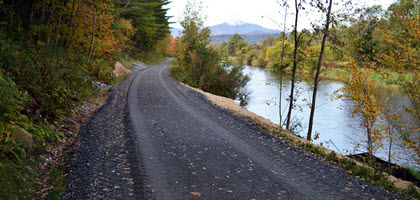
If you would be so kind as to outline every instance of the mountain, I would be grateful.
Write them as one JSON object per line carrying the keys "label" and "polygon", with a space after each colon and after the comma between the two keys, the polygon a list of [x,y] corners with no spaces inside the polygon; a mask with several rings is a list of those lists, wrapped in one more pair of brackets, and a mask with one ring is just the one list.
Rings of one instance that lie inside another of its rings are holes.
{"label": "mountain", "polygon": [[[210,26],[212,40],[212,44],[220,44],[225,41],[228,42],[233,34],[239,34],[243,37],[244,41],[248,42],[251,44],[258,43],[263,40],[269,37],[275,37],[281,32],[278,30],[270,29],[254,24],[246,23],[242,23],[235,25],[231,25],[227,23],[223,23],[215,26]],[[176,37],[181,35],[182,29],[174,28],[170,28],[172,36]]]}
{"label": "mountain", "polygon": [[[266,39],[269,37],[274,37],[278,36],[278,33],[273,33],[271,34],[261,34],[251,35],[245,34],[241,35],[241,36],[245,42],[247,42],[251,44],[253,44],[261,42],[261,41]],[[224,42],[228,42],[232,36],[232,34],[227,34],[229,35],[213,35],[211,36],[212,40],[211,43],[212,45],[216,44],[220,44]]]}
{"label": "mountain", "polygon": [[227,35],[231,34],[232,35],[236,33],[242,35],[255,35],[280,33],[280,31],[279,30],[269,29],[263,27],[255,24],[245,23],[235,25],[231,25],[227,23],[217,25],[208,27],[212,30],[212,36],[217,35]]}
{"label": "mountain", "polygon": [[182,32],[183,29],[173,28],[172,27],[170,28],[171,34],[174,38],[175,37],[180,36]]}

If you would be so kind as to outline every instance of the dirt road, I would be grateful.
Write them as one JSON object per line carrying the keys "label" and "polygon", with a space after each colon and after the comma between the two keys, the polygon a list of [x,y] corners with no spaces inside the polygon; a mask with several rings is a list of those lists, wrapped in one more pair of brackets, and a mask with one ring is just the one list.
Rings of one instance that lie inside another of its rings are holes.
{"label": "dirt road", "polygon": [[72,171],[69,175],[69,186],[64,196],[65,199],[93,198],[131,199],[282,199],[400,199],[400,198],[355,177],[306,153],[279,140],[227,111],[213,106],[203,95],[183,86],[168,76],[170,59],[155,66],[138,67],[118,88],[112,89],[109,103],[97,112],[80,132],[80,146],[72,160]]}

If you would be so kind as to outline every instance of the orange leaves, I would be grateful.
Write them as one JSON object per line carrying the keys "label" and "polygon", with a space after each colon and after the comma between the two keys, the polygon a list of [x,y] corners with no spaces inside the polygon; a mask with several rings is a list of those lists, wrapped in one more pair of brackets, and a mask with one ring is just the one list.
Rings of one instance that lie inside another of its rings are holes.
{"label": "orange leaves", "polygon": [[[93,45],[93,57],[106,57],[112,59],[117,51],[121,50],[126,44],[130,37],[135,33],[130,21],[122,18],[115,20],[115,15],[113,12],[114,6],[111,1],[99,1],[89,0],[80,2],[75,10],[77,11],[74,15],[74,23],[73,38],[75,39],[70,41],[72,46],[82,52],[87,52],[91,46],[90,42],[92,37],[92,31],[95,35],[95,39]],[[95,29],[93,31],[94,23],[93,19],[96,12]]]}
{"label": "orange leaves", "polygon": [[171,35],[170,38],[171,40],[169,46],[169,50],[170,54],[174,55],[175,53],[175,48],[176,42],[175,37],[174,39]]}
{"label": "orange leaves", "polygon": [[197,192],[191,192],[190,194],[195,197],[200,197],[201,195],[201,193]]}

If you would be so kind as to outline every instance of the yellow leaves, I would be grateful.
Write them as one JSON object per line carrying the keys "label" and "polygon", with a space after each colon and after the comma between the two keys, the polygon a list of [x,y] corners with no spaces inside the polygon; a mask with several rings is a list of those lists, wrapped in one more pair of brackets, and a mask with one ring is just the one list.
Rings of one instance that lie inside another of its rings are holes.
{"label": "yellow leaves", "polygon": [[197,192],[191,192],[190,194],[194,196],[200,197],[201,195],[201,193]]}

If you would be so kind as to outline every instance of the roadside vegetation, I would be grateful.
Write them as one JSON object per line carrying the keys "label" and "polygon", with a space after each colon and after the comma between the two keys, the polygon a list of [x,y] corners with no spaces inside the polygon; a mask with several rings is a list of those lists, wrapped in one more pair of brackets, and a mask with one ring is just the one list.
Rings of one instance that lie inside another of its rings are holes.
{"label": "roadside vegetation", "polygon": [[[135,60],[151,63],[160,61],[162,57],[169,56],[168,47],[171,40],[168,18],[163,7],[169,2],[162,0],[145,1],[141,0],[132,1],[116,0],[97,1],[91,0],[83,1],[37,0],[35,1],[0,1],[0,180],[0,199],[13,199],[36,198],[57,199],[63,190],[65,166],[62,162],[52,162],[51,157],[63,161],[65,157],[54,157],[60,153],[54,150],[77,132],[76,125],[69,122],[69,118],[76,117],[75,107],[99,92],[104,84],[116,84],[124,78],[112,76],[113,66],[117,60],[128,66]],[[40,192],[42,185],[52,184],[52,186]],[[63,134],[72,129],[73,135]],[[48,172],[42,172],[47,168]]]}
{"label": "roadside vegetation", "polygon": [[242,90],[248,81],[248,77],[243,75],[241,67],[231,67],[229,63],[226,60],[214,47],[210,46],[211,39],[210,34],[210,28],[203,28],[204,22],[203,18],[201,15],[201,5],[189,1],[186,6],[184,16],[180,23],[183,27],[182,35],[175,41],[174,52],[176,56],[176,59],[172,65],[170,73],[172,77],[193,87],[199,88],[205,91],[234,99],[237,98],[244,98],[247,94]]}

